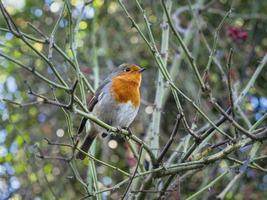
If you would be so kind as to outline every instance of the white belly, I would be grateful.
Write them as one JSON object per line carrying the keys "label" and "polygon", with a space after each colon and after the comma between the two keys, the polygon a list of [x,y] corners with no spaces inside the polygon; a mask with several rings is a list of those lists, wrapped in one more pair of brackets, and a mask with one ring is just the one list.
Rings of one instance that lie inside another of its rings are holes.
{"label": "white belly", "polygon": [[[102,96],[99,100],[98,102],[95,106],[92,113],[101,120],[110,125],[116,127],[122,127],[126,128],[130,126],[137,114],[139,108],[135,108],[129,100],[127,103],[119,103],[115,102],[112,96],[108,95],[104,96],[106,97]],[[101,132],[105,131],[104,129],[98,126],[95,127]]]}

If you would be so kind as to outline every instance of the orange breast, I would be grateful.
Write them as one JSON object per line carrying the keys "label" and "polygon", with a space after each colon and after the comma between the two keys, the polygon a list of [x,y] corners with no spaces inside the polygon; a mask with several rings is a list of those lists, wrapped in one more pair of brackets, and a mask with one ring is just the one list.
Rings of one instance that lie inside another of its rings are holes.
{"label": "orange breast", "polygon": [[133,105],[134,107],[138,107],[140,104],[140,90],[141,78],[141,74],[137,72],[132,72],[134,73],[127,74],[123,74],[116,77],[112,79],[112,82],[111,93],[115,99],[118,103],[127,103],[129,100]]}

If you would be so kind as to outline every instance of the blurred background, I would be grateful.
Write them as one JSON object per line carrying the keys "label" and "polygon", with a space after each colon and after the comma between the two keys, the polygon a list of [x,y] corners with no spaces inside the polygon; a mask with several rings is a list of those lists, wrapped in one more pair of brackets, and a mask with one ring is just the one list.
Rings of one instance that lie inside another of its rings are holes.
{"label": "blurred background", "polygon": [[[83,197],[84,193],[79,182],[73,179],[73,173],[69,166],[63,161],[55,159],[39,159],[36,155],[40,149],[46,155],[67,157],[71,153],[69,148],[48,145],[44,138],[54,142],[69,143],[69,138],[65,115],[62,109],[49,105],[17,106],[7,103],[1,99],[7,99],[23,103],[32,102],[36,98],[28,94],[27,82],[36,93],[52,97],[53,91],[60,102],[68,102],[69,96],[62,90],[52,90],[47,84],[8,60],[0,57],[0,200],[9,199],[15,200],[26,199],[40,200],[45,199],[79,199]],[[205,71],[210,54],[206,44],[212,48],[216,30],[232,4],[233,8],[231,16],[225,20],[218,34],[217,46],[214,55],[219,64],[212,63],[207,79],[214,95],[225,109],[229,106],[228,94],[225,77],[227,58],[232,47],[233,49],[232,65],[230,73],[233,83],[234,96],[238,96],[267,51],[267,2],[260,0],[251,1],[245,0],[228,1],[224,0],[209,0],[191,1],[194,11],[195,18],[188,6],[188,0],[173,1],[172,17],[176,28],[181,34],[191,52],[195,58],[201,74]],[[93,68],[99,65],[100,82],[110,70],[122,63],[135,63],[148,69],[144,74],[142,89],[142,103],[137,118],[132,126],[133,131],[139,138],[145,138],[154,109],[154,102],[158,69],[153,56],[136,30],[132,28],[128,19],[117,1],[97,0],[85,7],[83,0],[70,0],[71,10],[75,21],[80,16],[80,21],[77,27],[77,53],[80,69],[92,85],[96,86],[94,82],[95,76]],[[4,5],[22,31],[37,38],[45,39],[28,24],[31,23],[49,37],[60,15],[64,3],[60,0],[4,0]],[[212,109],[210,104],[199,95],[200,88],[192,70],[179,50],[177,40],[170,34],[167,67],[173,76],[174,83],[199,104],[208,114],[210,118],[214,120],[218,118],[218,113]],[[39,72],[55,82],[56,78],[46,63],[11,33],[5,29],[6,25],[2,15],[0,15],[0,51],[30,67],[34,67]],[[267,112],[267,75],[266,66],[240,106],[245,119],[240,122],[244,127],[248,127]],[[97,140],[96,157],[128,171],[135,165],[136,161],[122,138],[112,136]],[[232,191],[227,194],[226,199],[267,199],[267,175],[248,168],[245,175]],[[166,143],[172,130],[177,112],[174,100],[167,88],[163,96],[162,119],[160,133],[160,146]],[[160,2],[151,0],[145,0],[141,2],[149,19],[157,47],[160,48],[163,9]],[[193,192],[207,181],[204,177],[214,177],[218,169],[211,166],[208,170],[196,173],[181,189],[181,193],[185,196]],[[57,45],[69,56],[69,26],[70,22],[68,16],[63,14],[54,38]],[[99,180],[104,188],[114,185],[123,179],[122,175],[102,165],[97,164],[96,168]],[[53,63],[68,84],[72,84],[75,79],[75,72],[61,55],[53,51]],[[205,126],[205,121],[198,116],[192,106],[183,101],[182,104],[189,122],[198,128]],[[147,34],[143,17],[134,1],[126,0],[125,5],[142,30]],[[207,199],[222,190],[232,177],[229,177],[212,188],[202,198]],[[86,178],[88,163],[88,158],[83,161],[77,161],[76,166],[82,178]],[[32,41],[33,46],[39,51],[47,55],[49,50],[48,45]],[[102,199],[118,199],[123,190],[104,194]],[[73,130],[75,134],[81,118],[72,113]],[[171,150],[175,150],[175,145],[185,136],[186,131],[181,129]],[[267,148],[262,145],[260,152],[267,154]]]}

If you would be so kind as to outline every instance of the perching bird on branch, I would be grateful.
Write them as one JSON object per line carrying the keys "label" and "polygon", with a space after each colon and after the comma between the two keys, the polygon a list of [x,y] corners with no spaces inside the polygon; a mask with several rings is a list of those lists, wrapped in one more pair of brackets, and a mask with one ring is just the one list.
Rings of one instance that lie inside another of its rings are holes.
{"label": "perching bird on branch", "polygon": [[[134,64],[123,64],[118,67],[114,69],[111,73],[103,82],[96,91],[94,96],[90,101],[88,106],[88,110],[101,120],[110,125],[115,127],[128,128],[135,118],[137,114],[139,108],[140,102],[140,88],[142,76],[141,74],[145,69],[138,66]],[[83,151],[88,152],[90,147],[98,133],[105,133],[106,130],[94,123],[90,132],[88,133],[80,147]],[[84,118],[81,123],[78,133],[82,132],[88,119]],[[81,152],[76,153],[76,158],[84,159],[86,155]]]}

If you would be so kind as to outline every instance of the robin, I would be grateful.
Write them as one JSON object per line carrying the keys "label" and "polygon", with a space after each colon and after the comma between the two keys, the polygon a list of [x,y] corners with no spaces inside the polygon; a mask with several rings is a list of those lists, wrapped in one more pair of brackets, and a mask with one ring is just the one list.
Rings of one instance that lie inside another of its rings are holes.
{"label": "robin", "polygon": [[[114,69],[111,73],[103,82],[96,91],[95,94],[91,99],[88,105],[88,110],[94,114],[99,119],[108,124],[115,127],[126,128],[127,130],[135,118],[139,109],[140,101],[140,88],[142,75],[141,74],[145,69],[138,66],[134,64],[123,64],[118,67]],[[106,130],[94,123],[90,132],[88,133],[80,147],[83,151],[88,152],[91,145],[96,137],[98,133],[106,134],[105,132]],[[79,129],[78,134],[82,132],[85,126],[87,119],[83,118]],[[84,160],[85,156],[86,155],[81,152],[76,153],[76,158]]]}

